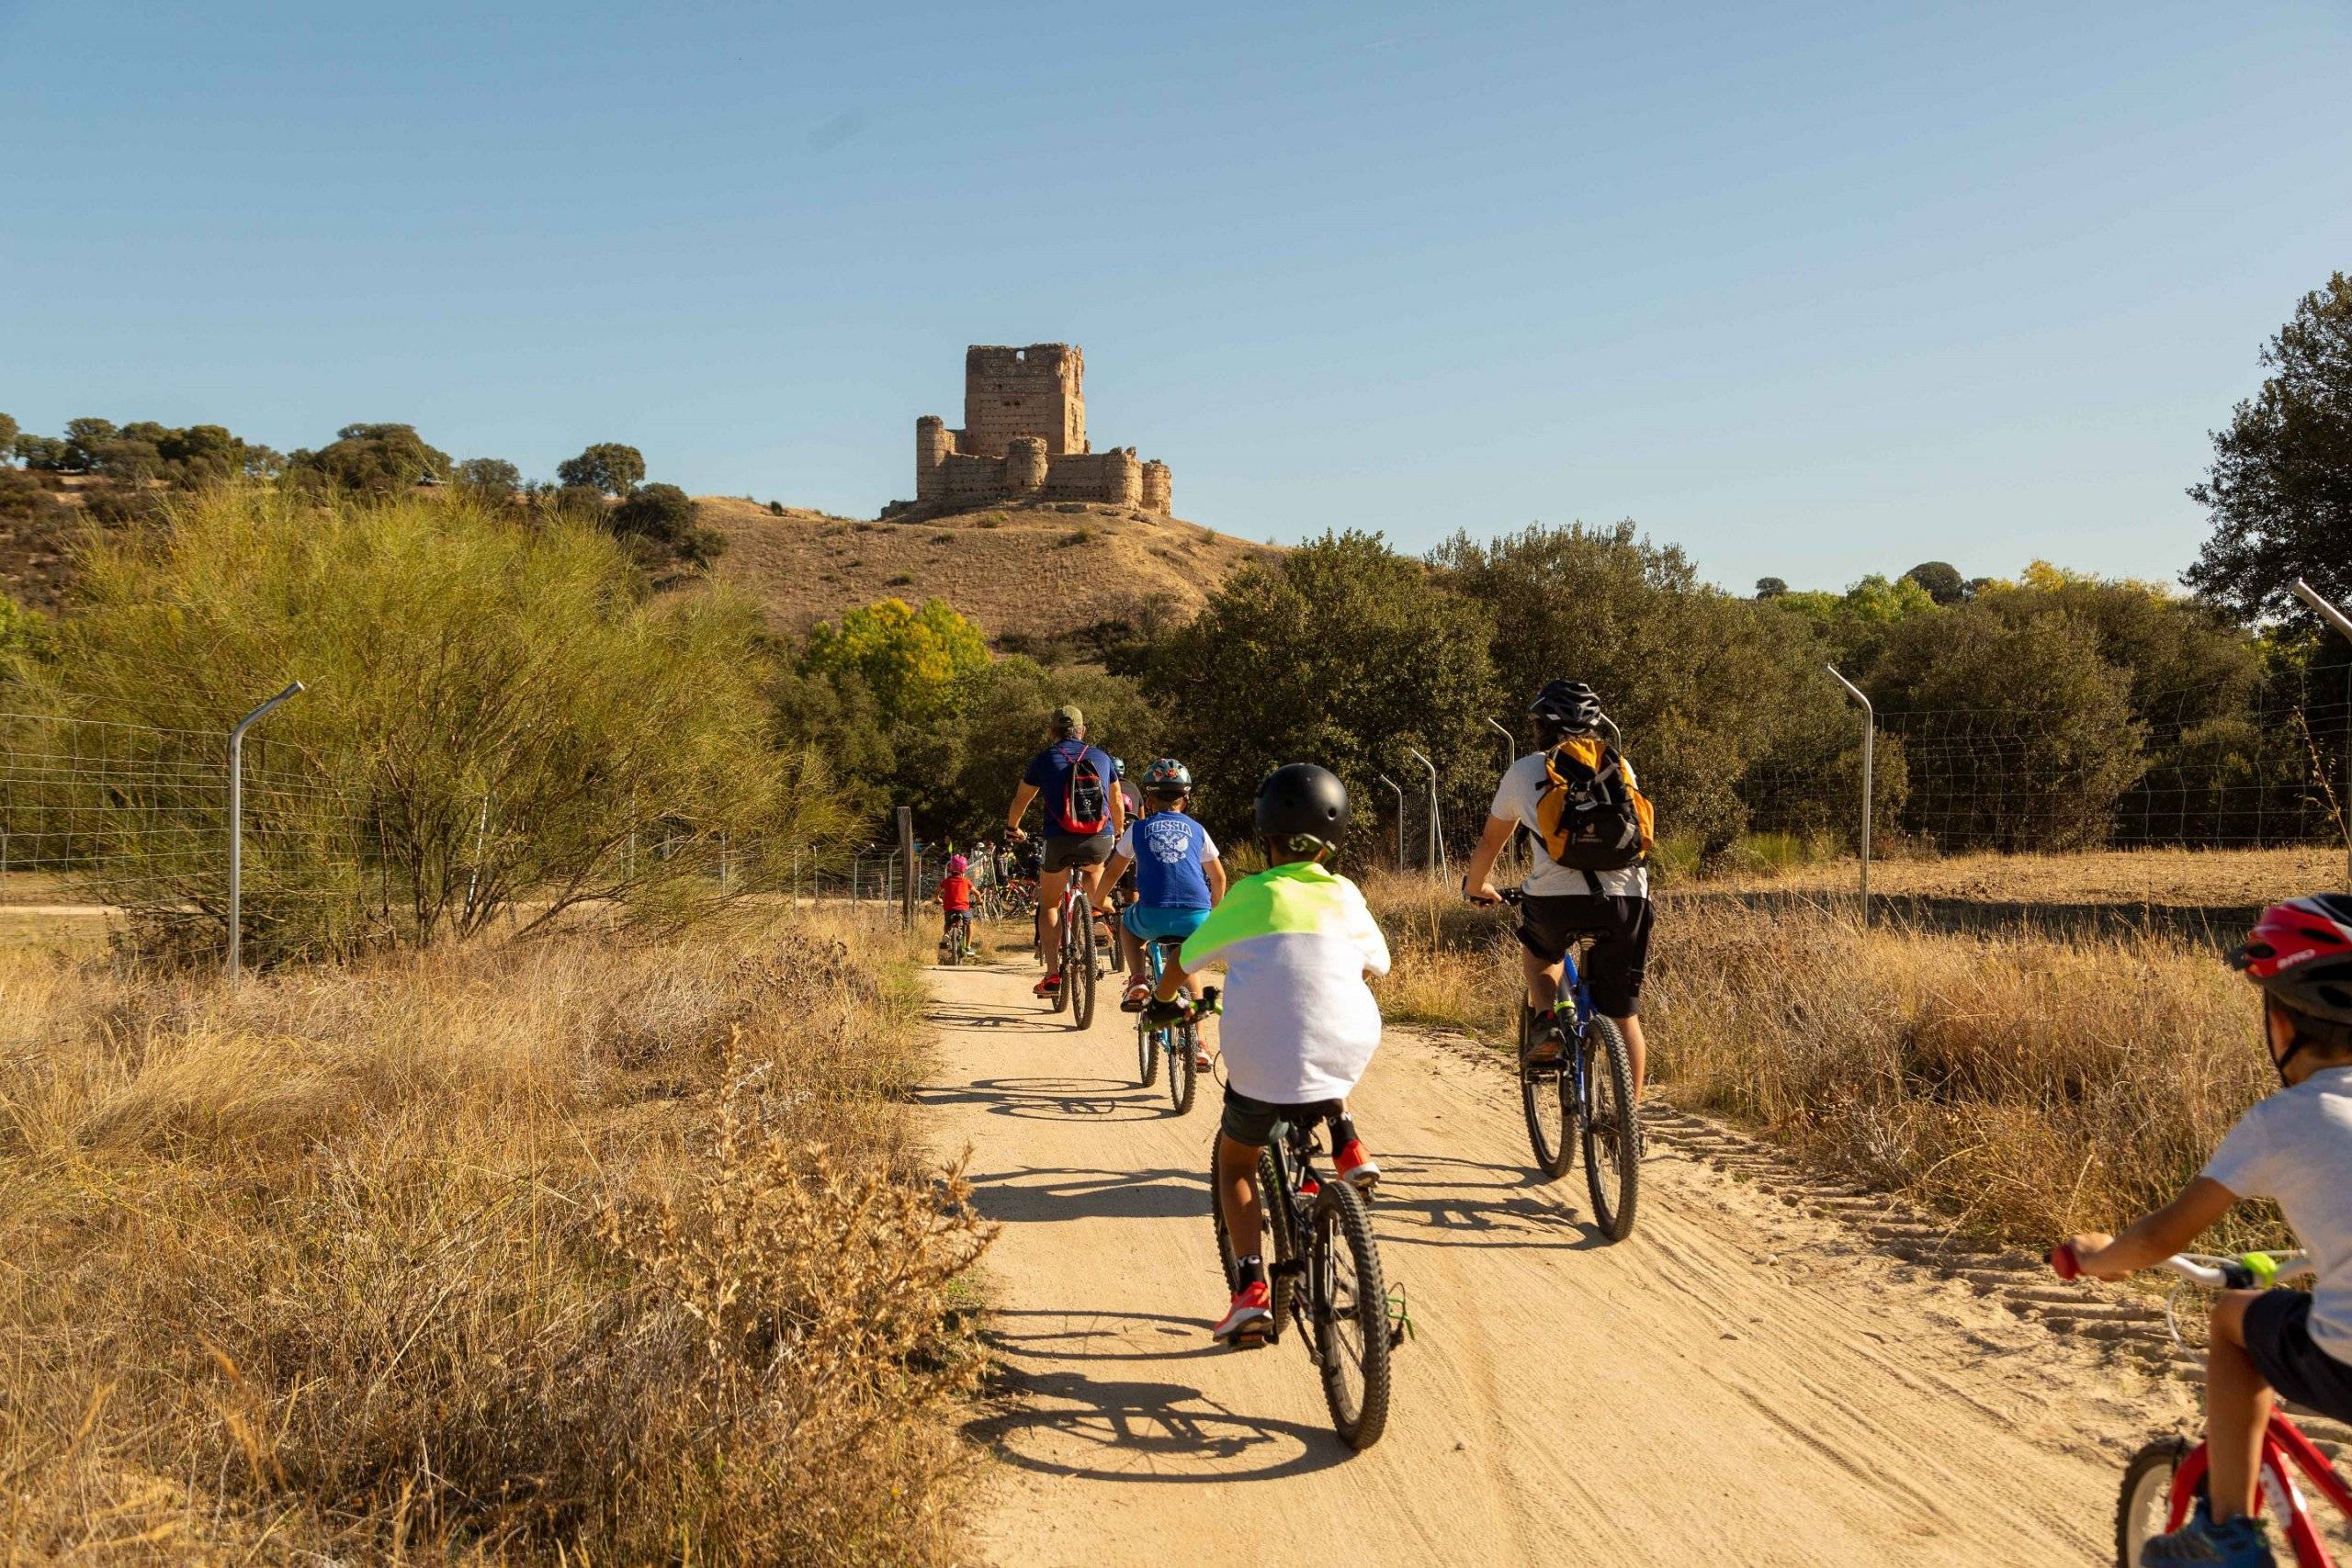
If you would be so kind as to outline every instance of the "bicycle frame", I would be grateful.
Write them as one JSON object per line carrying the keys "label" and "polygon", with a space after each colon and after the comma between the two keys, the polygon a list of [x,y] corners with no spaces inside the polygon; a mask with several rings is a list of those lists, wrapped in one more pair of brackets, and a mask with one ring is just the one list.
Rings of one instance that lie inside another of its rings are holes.
{"label": "bicycle frame", "polygon": [[[2352,1518],[2352,1489],[2323,1453],[2287,1416],[2274,1410],[2263,1441],[2258,1472],[2261,1496],[2272,1516],[2281,1521],[2300,1568],[2333,1568],[2334,1560],[2323,1544],[2289,1468],[2290,1464],[2342,1514]],[[2175,1475],[2169,1499],[2167,1529],[2177,1530],[2186,1523],[2209,1466],[2208,1447],[2200,1443],[2188,1454]]]}

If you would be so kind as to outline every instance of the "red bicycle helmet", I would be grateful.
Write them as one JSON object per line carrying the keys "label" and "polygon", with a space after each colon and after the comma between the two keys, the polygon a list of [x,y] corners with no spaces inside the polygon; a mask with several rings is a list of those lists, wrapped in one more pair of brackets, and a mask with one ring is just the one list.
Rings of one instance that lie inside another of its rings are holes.
{"label": "red bicycle helmet", "polygon": [[2263,911],[2245,942],[2232,954],[2232,963],[2268,995],[2297,1013],[2352,1025],[2352,895],[2321,894],[2272,906]]}

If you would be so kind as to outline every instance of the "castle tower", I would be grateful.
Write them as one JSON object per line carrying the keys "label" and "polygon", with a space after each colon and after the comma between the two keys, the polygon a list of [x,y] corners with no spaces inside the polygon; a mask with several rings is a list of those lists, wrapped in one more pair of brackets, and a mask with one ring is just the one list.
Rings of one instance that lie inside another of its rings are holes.
{"label": "castle tower", "polygon": [[967,349],[965,426],[959,450],[984,457],[1004,457],[1012,439],[1025,435],[1042,438],[1050,456],[1088,452],[1084,413],[1082,354],[1072,344],[1043,344],[1026,346],[973,345]]}
{"label": "castle tower", "polygon": [[1142,468],[1133,447],[1125,447],[1109,454],[1104,468],[1104,493],[1102,499],[1108,504],[1134,509],[1140,505],[1142,491]]}
{"label": "castle tower", "polygon": [[945,498],[944,461],[954,446],[939,415],[924,415],[917,421],[917,465],[916,486],[918,502],[938,502]]}
{"label": "castle tower", "polygon": [[1009,496],[1019,497],[1035,495],[1042,491],[1046,481],[1048,464],[1047,444],[1042,437],[1023,434],[1009,441],[1005,459],[1006,486]]}
{"label": "castle tower", "polygon": [[1142,464],[1140,508],[1145,511],[1163,514],[1172,514],[1172,472],[1166,463],[1154,458]]}

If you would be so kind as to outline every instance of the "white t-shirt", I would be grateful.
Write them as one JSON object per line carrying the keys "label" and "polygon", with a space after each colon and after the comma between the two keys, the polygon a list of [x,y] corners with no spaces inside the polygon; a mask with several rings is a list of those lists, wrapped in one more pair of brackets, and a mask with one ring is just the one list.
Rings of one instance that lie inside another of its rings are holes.
{"label": "white t-shirt", "polygon": [[[1611,897],[1648,898],[1649,889],[1646,863],[1622,870],[1587,873],[1560,865],[1544,852],[1539,840],[1532,849],[1530,871],[1523,885],[1524,892],[1540,897],[1602,894]],[[1537,829],[1537,807],[1547,784],[1544,753],[1538,752],[1518,759],[1503,775],[1490,807],[1490,818],[1512,821],[1534,833]]]}
{"label": "white t-shirt", "polygon": [[2314,1345],[2339,1361],[2352,1363],[2352,1067],[2336,1067],[2314,1074],[2301,1084],[2283,1089],[2254,1105],[2228,1134],[2202,1173],[2240,1198],[2275,1199],[2295,1235],[2317,1267],[2309,1329]]}

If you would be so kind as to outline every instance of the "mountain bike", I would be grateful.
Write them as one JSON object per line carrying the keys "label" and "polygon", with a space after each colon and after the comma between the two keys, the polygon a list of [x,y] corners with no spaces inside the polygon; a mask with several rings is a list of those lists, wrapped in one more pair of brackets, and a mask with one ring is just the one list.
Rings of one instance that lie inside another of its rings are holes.
{"label": "mountain bike", "polygon": [[[1385,1431],[1390,1397],[1392,1352],[1412,1331],[1401,1292],[1392,1297],[1386,1287],[1365,1201],[1345,1181],[1319,1179],[1310,1163],[1321,1150],[1314,1129],[1284,1123],[1260,1156],[1259,1179],[1273,1318],[1262,1343],[1272,1345],[1292,1325],[1319,1372],[1329,1413],[1340,1439],[1358,1451],[1374,1445]],[[1238,1260],[1223,1214],[1213,1139],[1211,1161],[1211,1210],[1228,1292],[1240,1289]]]}
{"label": "mountain bike", "polygon": [[[1595,1010],[1574,943],[1565,957],[1560,996],[1551,1015],[1565,1037],[1566,1048],[1555,1061],[1532,1064],[1528,1052],[1543,1017],[1519,1003],[1518,1072],[1526,1126],[1537,1167],[1551,1179],[1565,1175],[1575,1155],[1570,1133],[1578,1134],[1596,1225],[1611,1242],[1624,1239],[1633,1230],[1638,1197],[1640,1127],[1633,1092],[1630,1055],[1617,1025]],[[1503,903],[1516,908],[1524,897],[1519,888],[1501,891]]]}
{"label": "mountain bike", "polygon": [[[2148,1443],[2127,1463],[2119,1495],[2116,1539],[2118,1568],[2141,1568],[2143,1547],[2151,1537],[2181,1528],[2205,1489],[2208,1466],[2207,1446],[2177,1435]],[[2280,1521],[2299,1568],[2332,1568],[2335,1561],[2322,1541],[2289,1467],[2299,1472],[2346,1519],[2352,1519],[2352,1486],[2287,1415],[2274,1407],[2261,1448],[2256,1502]],[[2190,1282],[2214,1289],[2248,1289],[2259,1283],[2281,1282],[2315,1272],[2315,1266],[2305,1253],[2245,1253],[2236,1257],[2180,1253],[2159,1264],[2181,1278],[2166,1299],[2165,1325],[2176,1345],[2188,1347],[2177,1326],[2174,1304],[2181,1287]],[[2071,1247],[2061,1246],[2049,1259],[2062,1279],[2075,1279],[2078,1272]]]}
{"label": "mountain bike", "polygon": [[1101,969],[1095,922],[1086,897],[1081,867],[1073,867],[1066,879],[1060,904],[1061,986],[1051,998],[1051,1011],[1071,1010],[1074,1027],[1081,1032],[1091,1027]]}
{"label": "mountain bike", "polygon": [[951,965],[970,962],[978,956],[973,939],[974,911],[963,911],[950,919],[942,945],[944,962]]}
{"label": "mountain bike", "polygon": [[[1170,1093],[1175,1114],[1187,1114],[1194,1100],[1198,1070],[1199,1013],[1176,1023],[1153,1027],[1143,1013],[1136,1014],[1137,1055],[1140,1086],[1149,1088],[1155,1081],[1162,1054],[1167,1059]],[[1146,976],[1154,997],[1165,972],[1164,952],[1182,946],[1182,938],[1158,938],[1146,942]]]}

